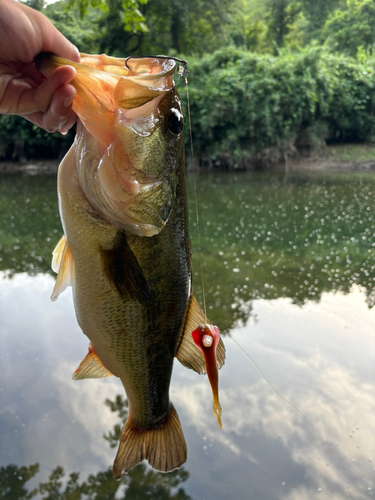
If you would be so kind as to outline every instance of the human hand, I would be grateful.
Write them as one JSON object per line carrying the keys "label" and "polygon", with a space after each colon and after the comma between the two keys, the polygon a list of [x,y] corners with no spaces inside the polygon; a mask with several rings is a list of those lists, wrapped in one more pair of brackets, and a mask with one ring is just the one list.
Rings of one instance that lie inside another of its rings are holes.
{"label": "human hand", "polygon": [[0,114],[15,114],[20,115],[49,132],[59,131],[64,135],[73,126],[77,118],[71,107],[76,92],[74,87],[68,83],[74,78],[76,72],[74,68],[70,66],[60,67],[47,79],[37,70],[33,61],[40,52],[51,52],[59,56],[76,62],[80,60],[78,49],[67,40],[50,22],[47,18],[40,13],[28,7],[13,0],[0,0]]}

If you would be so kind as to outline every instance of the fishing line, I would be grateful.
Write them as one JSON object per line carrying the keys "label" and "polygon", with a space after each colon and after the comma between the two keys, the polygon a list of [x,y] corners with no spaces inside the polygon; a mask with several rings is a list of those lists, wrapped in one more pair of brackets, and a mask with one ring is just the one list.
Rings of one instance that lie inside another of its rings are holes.
{"label": "fishing line", "polygon": [[308,425],[311,431],[314,435],[321,443],[324,447],[327,450],[342,462],[353,472],[361,476],[366,479],[372,483],[372,479],[356,469],[347,464],[344,458],[331,449],[322,439],[315,430],[312,425],[304,414],[293,404],[282,395],[277,390],[271,382],[267,378],[264,374],[259,366],[255,361],[245,350],[233,337],[229,336],[229,337],[242,351],[251,361],[256,367],[263,378],[270,386],[277,395],[299,413]]}
{"label": "fishing line", "polygon": [[185,65],[179,67],[179,75],[184,77],[185,84],[186,88],[187,102],[188,119],[191,151],[191,159],[192,163],[193,179],[195,198],[195,205],[197,226],[198,244],[199,261],[200,267],[202,286],[203,302],[204,315],[207,316],[206,313],[205,289],[204,286],[204,276],[202,260],[202,254],[199,219],[198,202],[196,183],[195,167],[194,160],[193,143],[191,122],[190,107],[189,93],[188,86],[188,79],[187,77],[188,71]]}
{"label": "fishing line", "polygon": [[[206,315],[206,307],[204,283],[204,275],[202,261],[202,254],[199,222],[198,199],[197,194],[195,168],[193,146],[192,129],[191,124],[190,105],[187,73],[188,75],[187,65],[186,61],[179,60],[176,58],[171,58],[182,63],[178,71],[179,75],[184,77],[186,89],[188,118],[191,153],[192,168],[193,174],[193,179],[195,198],[195,204],[197,227],[199,256],[201,275],[204,310],[205,317]],[[371,482],[373,481],[366,475],[346,463],[344,458],[338,454],[327,445],[315,430],[307,418],[298,407],[293,404],[281,394],[267,378],[257,363],[233,337],[229,337],[242,351],[250,360],[255,366],[263,378],[278,396],[289,405],[304,419],[314,436],[319,440],[323,447],[342,462],[350,470]]]}

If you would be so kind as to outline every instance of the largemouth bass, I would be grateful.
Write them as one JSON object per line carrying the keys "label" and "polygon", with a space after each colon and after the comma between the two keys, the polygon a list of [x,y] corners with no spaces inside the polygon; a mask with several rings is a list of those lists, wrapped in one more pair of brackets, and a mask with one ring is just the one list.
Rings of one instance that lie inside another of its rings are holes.
{"label": "largemouth bass", "polygon": [[68,285],[72,285],[76,316],[81,329],[90,339],[89,352],[73,375],[73,379],[96,378],[114,375],[120,378],[128,398],[129,410],[112,473],[116,479],[145,458],[154,469],[166,472],[181,466],[187,459],[186,445],[177,413],[169,399],[169,389],[174,357],[178,358],[182,364],[201,373],[208,372],[213,389],[215,412],[220,423],[220,409],[217,390],[217,370],[224,363],[225,351],[217,330],[211,325],[192,294],[191,275],[191,253],[188,227],[183,138],[183,118],[180,100],[173,81],[175,62],[169,59],[151,58],[125,60],[104,56],[83,55],[79,65],[48,54],[38,56],[37,65],[46,76],[63,64],[73,65],[78,72],[72,83],[78,91],[72,107],[79,117],[75,141],[59,167],[58,182],[59,202],[64,234],[54,252],[52,265],[58,275],[52,297],[54,301]]}

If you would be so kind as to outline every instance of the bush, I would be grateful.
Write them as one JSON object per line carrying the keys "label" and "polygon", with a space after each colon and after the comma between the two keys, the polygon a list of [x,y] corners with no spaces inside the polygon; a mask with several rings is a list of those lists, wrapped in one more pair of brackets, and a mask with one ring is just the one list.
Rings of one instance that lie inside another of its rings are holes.
{"label": "bush", "polygon": [[201,59],[190,61],[190,101],[195,152],[201,164],[224,166],[234,169],[253,167],[263,151],[276,147],[282,149],[292,146],[319,146],[327,140],[347,139],[354,140],[371,140],[375,135],[374,106],[374,77],[373,60],[359,61],[347,56],[329,54],[324,48],[310,47],[295,53],[285,51],[276,57],[227,49]]}
{"label": "bush", "polygon": [[72,129],[65,137],[58,133],[48,133],[25,119],[18,116],[0,115],[0,159],[5,160],[22,160],[34,158],[53,159],[62,158],[72,143],[74,136],[74,132]]}
{"label": "bush", "polygon": [[[262,164],[262,158],[282,159],[286,153],[299,148],[321,147],[328,141],[375,141],[375,124],[374,59],[362,52],[357,59],[344,55],[332,55],[323,47],[310,46],[297,52],[283,51],[277,56],[257,54],[229,47],[202,58],[189,60],[189,88],[194,149],[200,165],[205,165],[235,169],[253,168]],[[58,157],[67,149],[72,140],[72,134],[64,138],[58,134],[48,134],[19,118],[3,116],[0,120],[0,156],[10,157],[23,155],[30,158],[45,155]],[[181,79],[178,84],[186,115],[186,92]],[[188,128],[186,119],[186,149],[190,150]]]}

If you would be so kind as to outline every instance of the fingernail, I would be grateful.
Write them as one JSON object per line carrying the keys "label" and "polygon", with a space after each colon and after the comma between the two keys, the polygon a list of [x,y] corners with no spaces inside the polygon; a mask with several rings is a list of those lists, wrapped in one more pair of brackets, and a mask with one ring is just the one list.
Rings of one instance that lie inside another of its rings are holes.
{"label": "fingernail", "polygon": [[61,135],[65,136],[66,134],[67,136],[68,130],[69,129],[64,129],[66,128],[60,130]]}
{"label": "fingernail", "polygon": [[74,45],[74,50],[76,57],[78,60],[79,62],[80,60],[80,53],[79,49],[75,46]]}

